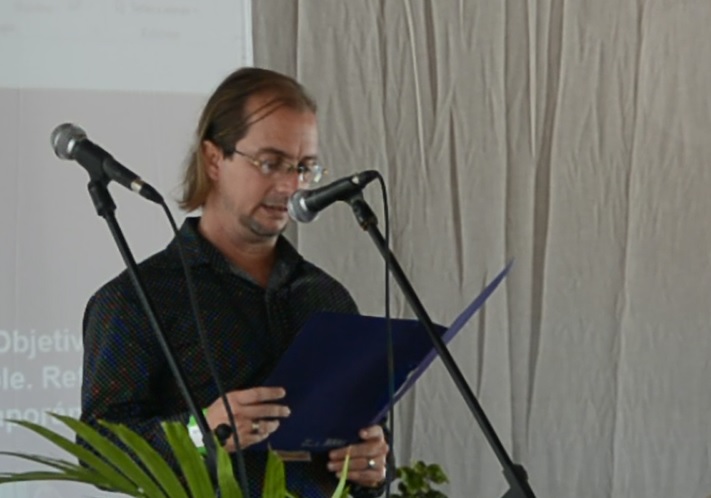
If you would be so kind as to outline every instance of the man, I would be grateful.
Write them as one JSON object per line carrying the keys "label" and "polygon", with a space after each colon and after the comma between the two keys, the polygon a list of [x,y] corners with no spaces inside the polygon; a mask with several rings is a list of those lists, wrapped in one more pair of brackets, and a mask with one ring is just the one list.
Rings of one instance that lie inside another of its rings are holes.
{"label": "man", "polygon": [[[258,387],[311,314],[317,311],[358,312],[350,295],[339,283],[302,258],[281,234],[288,223],[286,203],[293,192],[319,180],[323,172],[318,162],[318,136],[315,104],[298,83],[283,75],[262,69],[244,68],[233,73],[216,89],[203,110],[186,174],[181,206],[189,212],[202,207],[201,218],[188,218],[179,232],[195,279],[196,291],[210,346],[234,415],[241,446],[246,449],[278,430],[280,419],[289,415],[289,408],[279,401],[285,394],[282,388]],[[91,423],[103,419],[126,424],[140,433],[169,458],[170,453],[159,423],[166,420],[188,421],[188,410],[125,272],[101,288],[88,304],[84,321],[84,382],[82,388],[82,419]],[[211,430],[228,421],[228,415],[212,380],[191,314],[175,239],[167,248],[140,264],[140,271],[158,315],[198,403],[204,408]],[[362,442],[351,447],[351,462],[348,475],[354,496],[377,496],[382,492],[388,448],[381,426],[372,426],[361,431]],[[310,462],[287,462],[288,488],[300,496],[331,496],[346,455],[345,447],[316,457]],[[261,486],[265,462],[263,453],[246,451],[245,460],[253,496]],[[227,451],[235,451],[231,438],[226,444]]]}

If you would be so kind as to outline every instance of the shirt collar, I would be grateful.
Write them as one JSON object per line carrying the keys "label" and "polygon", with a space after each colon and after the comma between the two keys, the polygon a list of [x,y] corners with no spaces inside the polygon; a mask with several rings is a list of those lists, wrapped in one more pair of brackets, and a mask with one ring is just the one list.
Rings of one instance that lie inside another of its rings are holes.
{"label": "shirt collar", "polygon": [[[250,278],[243,272],[239,271],[235,272],[234,268],[221,252],[199,233],[198,226],[200,217],[187,217],[179,231],[179,236],[183,244],[187,263],[190,266],[210,265],[217,271],[223,273],[235,273],[244,278]],[[276,244],[276,250],[277,256],[268,287],[278,287],[287,281],[295,270],[302,264],[303,258],[286,238],[280,234]],[[174,253],[178,257],[178,242],[174,239],[168,246],[168,250]]]}

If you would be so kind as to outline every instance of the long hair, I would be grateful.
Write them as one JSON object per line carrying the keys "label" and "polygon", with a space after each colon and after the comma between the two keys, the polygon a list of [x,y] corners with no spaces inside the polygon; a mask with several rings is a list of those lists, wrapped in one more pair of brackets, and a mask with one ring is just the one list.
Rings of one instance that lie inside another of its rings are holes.
{"label": "long hair", "polygon": [[[228,76],[218,87],[209,99],[202,112],[188,159],[182,186],[183,191],[179,206],[186,211],[193,211],[204,204],[211,188],[211,182],[207,174],[201,145],[203,141],[208,140],[220,148],[225,155],[233,154],[236,143],[247,134],[251,125],[280,108],[285,106],[297,110],[308,110],[315,113],[317,109],[316,103],[299,83],[288,76],[266,69],[249,67],[239,69]],[[259,108],[248,114],[246,108],[251,97],[267,97],[266,103]]]}

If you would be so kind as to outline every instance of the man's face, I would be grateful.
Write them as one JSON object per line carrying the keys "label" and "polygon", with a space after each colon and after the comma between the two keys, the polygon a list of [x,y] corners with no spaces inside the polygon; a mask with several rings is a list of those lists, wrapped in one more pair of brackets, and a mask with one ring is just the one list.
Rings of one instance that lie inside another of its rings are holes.
{"label": "man's face", "polygon": [[[289,197],[301,186],[296,172],[266,175],[246,157],[236,153],[229,157],[218,152],[214,154],[206,153],[208,172],[213,182],[213,189],[210,195],[215,197],[214,202],[206,204],[207,209],[217,209],[222,220],[220,224],[234,236],[250,241],[261,241],[274,238],[284,230],[288,222],[287,203]],[[300,111],[285,107],[281,107],[251,125],[247,134],[235,145],[235,149],[257,160],[277,160],[281,158],[293,164],[315,160],[318,152],[318,137],[316,116],[310,111]],[[248,105],[248,113],[260,107],[266,101],[256,97]]]}

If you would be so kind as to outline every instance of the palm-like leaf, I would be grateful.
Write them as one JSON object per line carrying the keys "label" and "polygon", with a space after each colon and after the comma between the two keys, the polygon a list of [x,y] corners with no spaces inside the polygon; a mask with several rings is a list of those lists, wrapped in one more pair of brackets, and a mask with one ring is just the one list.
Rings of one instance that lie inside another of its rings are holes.
{"label": "palm-like leaf", "polygon": [[218,445],[217,453],[217,471],[218,483],[220,491],[220,496],[226,498],[243,498],[243,493],[236,480],[234,474],[231,461],[226,450],[222,447]]}
{"label": "palm-like leaf", "polygon": [[[59,472],[31,472],[16,474],[0,474],[0,484],[7,482],[50,480],[65,480],[89,484],[114,490],[130,496],[146,497],[137,481],[143,482],[145,478],[150,479],[145,473],[124,451],[87,424],[81,423],[81,435],[101,456],[53,431],[40,425],[25,421],[11,420],[15,423],[41,436],[84,463],[84,468],[73,462],[62,462],[67,468],[62,468],[56,459],[51,466]],[[34,455],[23,455],[24,459],[47,465],[45,458]],[[67,417],[53,415],[56,419],[64,421]],[[9,454],[7,451],[0,454]]]}
{"label": "palm-like leaf", "polygon": [[161,490],[155,493],[161,492],[168,497],[173,498],[189,498],[184,487],[173,470],[165,460],[149,443],[134,432],[124,426],[105,422],[101,422],[102,426],[114,434],[129,448],[139,457],[142,464],[151,474],[156,481]]}
{"label": "palm-like leaf", "polygon": [[190,490],[191,496],[196,497],[204,497],[215,496],[215,491],[202,456],[194,444],[190,439],[185,425],[172,423],[173,424],[164,424],[164,429],[169,443],[172,448]]}
{"label": "palm-like leaf", "polygon": [[[201,454],[192,442],[184,425],[177,422],[165,422],[163,426],[168,441],[181,468],[187,487],[180,480],[174,471],[161,455],[141,436],[122,425],[100,422],[109,437],[104,435],[90,425],[70,417],[50,414],[69,428],[85,442],[84,447],[45,427],[30,422],[14,420],[10,421],[35,433],[72,455],[81,464],[40,455],[2,451],[0,455],[10,456],[44,465],[54,470],[33,471],[18,473],[0,473],[0,484],[16,482],[41,481],[67,481],[88,484],[107,490],[138,498],[182,498],[216,496],[217,492]],[[275,452],[269,451],[263,493],[263,498],[282,498],[292,496],[287,492],[284,464]],[[218,446],[217,484],[221,498],[244,498],[235,478],[230,458],[225,450]],[[349,460],[347,456],[343,473],[333,498],[343,496]],[[112,441],[121,441],[125,449]]]}
{"label": "palm-like leaf", "polygon": [[347,476],[350,460],[350,451],[348,451],[345,458],[344,465],[340,479],[337,487],[334,493],[332,498],[340,498],[347,497],[348,495],[346,487],[347,487]]}

